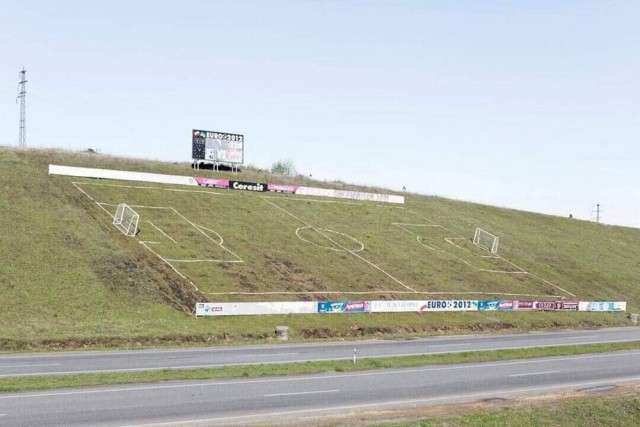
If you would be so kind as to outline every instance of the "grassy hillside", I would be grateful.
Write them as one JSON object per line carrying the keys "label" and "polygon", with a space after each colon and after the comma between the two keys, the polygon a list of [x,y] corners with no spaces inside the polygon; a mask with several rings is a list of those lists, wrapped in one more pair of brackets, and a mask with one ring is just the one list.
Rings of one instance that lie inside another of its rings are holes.
{"label": "grassy hillside", "polygon": [[[599,299],[628,301],[630,312],[640,308],[639,259],[640,230],[625,228],[409,194],[404,206],[282,195],[48,176],[48,163],[194,176],[189,165],[121,159],[91,154],[0,148],[0,301],[5,302],[0,313],[0,348],[84,345],[113,345],[170,341],[247,340],[270,338],[276,325],[288,324],[295,338],[439,333],[443,331],[611,325],[628,323],[624,315],[585,313],[494,313],[325,316],[273,316],[257,318],[194,319],[189,313],[195,301],[472,298],[537,299]],[[197,175],[252,181],[292,183],[325,187],[350,188],[341,183],[312,183],[302,178],[284,178],[246,169],[237,175],[198,170]],[[111,224],[111,215],[122,201],[138,207],[141,232],[134,238],[122,236]],[[492,258],[469,241],[478,226],[500,236],[499,258]]]}

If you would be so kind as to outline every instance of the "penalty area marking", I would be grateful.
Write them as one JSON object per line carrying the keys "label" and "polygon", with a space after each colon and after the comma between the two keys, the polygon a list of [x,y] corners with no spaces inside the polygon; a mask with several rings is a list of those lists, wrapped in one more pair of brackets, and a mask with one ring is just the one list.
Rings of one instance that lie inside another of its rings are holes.
{"label": "penalty area marking", "polygon": [[178,244],[177,243],[176,240],[175,240],[161,229],[155,225],[150,221],[147,220],[146,222],[148,223],[157,230],[174,243]]}
{"label": "penalty area marking", "polygon": [[[219,233],[202,226],[199,226],[190,221],[180,213],[172,207],[147,206],[137,205],[131,205],[130,207],[138,209],[150,209],[171,210],[197,230],[203,235],[217,245],[234,256],[237,260],[215,260],[211,259],[197,260],[173,260],[173,262],[208,262],[231,263],[240,263],[244,262],[242,259],[229,249],[223,246],[223,240]],[[167,265],[181,278],[189,283],[196,291],[200,291],[198,287],[185,275],[171,263],[171,261],[161,255],[150,247],[150,245],[161,244],[160,242],[148,241],[142,241],[135,237],[137,241]],[[92,196],[82,189],[79,185],[92,185],[131,188],[136,188],[132,186],[113,185],[93,183],[71,182],[73,186],[82,193],[104,211],[105,211],[110,218],[115,218],[115,215],[104,206],[113,207],[117,205],[97,201]],[[160,232],[175,243],[177,243],[174,239],[154,224],[149,221],[148,222]],[[207,191],[179,190],[179,191],[214,194],[219,194]],[[217,235],[219,242],[217,242],[203,230],[206,230]],[[162,190],[173,190],[154,187],[147,188]]]}
{"label": "penalty area marking", "polygon": [[[517,274],[528,275],[536,279],[540,280],[544,283],[572,297],[576,297],[576,295],[559,286],[554,284],[547,280],[525,270],[500,255],[496,255],[495,257],[508,263],[515,267],[518,271],[493,270],[487,269],[480,269],[467,261],[445,250],[440,249],[443,251],[478,271],[491,273],[506,274]],[[427,246],[420,241],[420,236],[410,230],[406,229],[401,225],[414,226],[422,226],[426,227],[431,226],[438,226],[450,231],[449,229],[436,223],[432,220],[408,208],[407,211],[427,221],[432,224],[415,224],[393,223],[392,224],[417,237],[418,242],[423,246],[433,250],[433,248]],[[456,239],[467,239],[463,237],[452,238],[444,238],[447,242],[455,246],[468,251],[468,249],[461,247],[450,241]],[[483,258],[494,258],[494,256],[479,256]],[[433,245],[433,247],[441,249],[434,245]]]}

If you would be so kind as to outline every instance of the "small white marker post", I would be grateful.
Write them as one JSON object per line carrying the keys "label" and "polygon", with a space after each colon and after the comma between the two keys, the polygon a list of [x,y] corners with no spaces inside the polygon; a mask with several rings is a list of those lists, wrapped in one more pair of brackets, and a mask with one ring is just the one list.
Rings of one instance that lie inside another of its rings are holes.
{"label": "small white marker post", "polygon": [[356,348],[354,348],[353,353],[353,364],[357,363],[356,362]]}

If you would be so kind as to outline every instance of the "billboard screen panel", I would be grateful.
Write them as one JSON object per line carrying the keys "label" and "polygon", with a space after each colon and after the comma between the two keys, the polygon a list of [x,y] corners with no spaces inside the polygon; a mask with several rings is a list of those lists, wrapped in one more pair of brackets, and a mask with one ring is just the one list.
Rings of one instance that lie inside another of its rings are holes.
{"label": "billboard screen panel", "polygon": [[244,135],[212,131],[198,130],[194,129],[192,132],[192,159],[235,164],[240,164],[244,163]]}

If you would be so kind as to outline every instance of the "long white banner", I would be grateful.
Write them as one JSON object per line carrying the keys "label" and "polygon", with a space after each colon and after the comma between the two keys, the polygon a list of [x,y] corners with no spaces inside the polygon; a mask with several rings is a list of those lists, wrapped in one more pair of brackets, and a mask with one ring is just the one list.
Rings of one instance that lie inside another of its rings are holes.
{"label": "long white banner", "polygon": [[55,165],[49,165],[49,174],[82,177],[132,181],[159,183],[165,184],[188,185],[198,185],[197,181],[192,177],[171,175],[150,173],[135,172],[116,170],[78,167]]}
{"label": "long white banner", "polygon": [[[163,184],[212,186],[220,188],[229,188],[229,181],[227,180],[159,174],[103,169],[55,165],[49,165],[49,174],[80,177],[159,183]],[[308,187],[301,187],[290,185],[266,184],[264,190],[295,193],[297,195],[303,195],[321,197],[326,197],[400,204],[404,204],[404,196],[391,195],[375,193]],[[261,183],[255,183],[256,189]],[[245,187],[241,189],[254,189]]]}
{"label": "long white banner", "polygon": [[581,311],[604,312],[622,312],[626,311],[626,302],[592,302],[580,301],[578,304],[578,310]]}
{"label": "long white banner", "polygon": [[256,315],[279,314],[294,314],[317,313],[317,302],[271,302],[245,303],[240,302],[236,303],[196,303],[196,316],[215,316],[238,315]]}
{"label": "long white banner", "polygon": [[554,311],[625,312],[627,302],[543,301],[512,301],[490,300],[406,300],[384,301],[350,301],[277,302],[196,303],[196,316],[262,315],[267,314],[300,314],[323,313],[388,313],[411,312],[419,313],[438,312],[455,312],[495,310],[512,312],[537,310]]}
{"label": "long white banner", "polygon": [[309,187],[298,187],[294,194],[299,195],[305,195],[323,197],[341,198],[355,200],[363,200],[379,202],[403,204],[404,202],[404,196],[391,195],[376,193],[330,189],[326,189]]}

